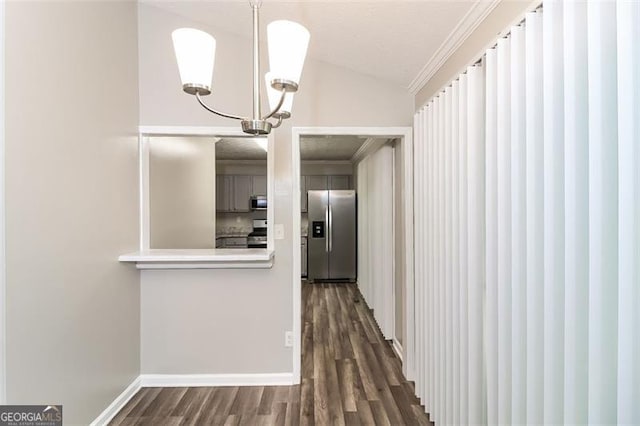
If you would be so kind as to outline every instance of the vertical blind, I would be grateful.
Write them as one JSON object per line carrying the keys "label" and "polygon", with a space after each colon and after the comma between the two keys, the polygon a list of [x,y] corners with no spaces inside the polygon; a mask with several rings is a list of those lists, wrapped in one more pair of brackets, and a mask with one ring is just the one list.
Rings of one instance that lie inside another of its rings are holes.
{"label": "vertical blind", "polygon": [[392,264],[389,260],[393,258],[393,211],[388,207],[393,205],[393,181],[387,178],[393,175],[393,148],[388,143],[359,162],[357,166],[358,240],[358,282],[359,288],[368,304],[373,310],[373,314],[384,336],[389,340],[394,337],[394,281]]}
{"label": "vertical blind", "polygon": [[542,8],[530,13],[473,66],[414,115],[415,140],[415,351],[408,355],[415,366],[416,391],[432,420],[440,424],[640,424],[640,143],[640,1],[603,2],[545,1]]}

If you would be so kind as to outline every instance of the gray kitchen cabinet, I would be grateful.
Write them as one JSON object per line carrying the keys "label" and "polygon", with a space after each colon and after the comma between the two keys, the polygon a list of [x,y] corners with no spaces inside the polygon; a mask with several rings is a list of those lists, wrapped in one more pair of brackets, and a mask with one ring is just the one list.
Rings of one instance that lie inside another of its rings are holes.
{"label": "gray kitchen cabinet", "polygon": [[232,191],[232,187],[233,177],[228,175],[216,175],[216,211],[221,212],[226,212],[231,211],[232,205],[231,199]]}
{"label": "gray kitchen cabinet", "polygon": [[325,190],[329,189],[328,182],[329,181],[328,176],[316,175],[308,175],[306,182],[307,190]]}
{"label": "gray kitchen cabinet", "polygon": [[251,176],[252,182],[252,195],[257,196],[267,196],[267,175],[260,175],[258,176]]}
{"label": "gray kitchen cabinet", "polygon": [[307,176],[301,176],[300,183],[301,208],[302,213],[303,212],[307,212],[307,186],[306,184]]}
{"label": "gray kitchen cabinet", "polygon": [[253,176],[243,175],[216,175],[216,212],[250,212],[250,198],[253,194]]}
{"label": "gray kitchen cabinet", "polygon": [[236,175],[233,178],[233,211],[238,212],[250,212],[250,198],[252,195],[252,176]]}
{"label": "gray kitchen cabinet", "polygon": [[351,176],[347,175],[336,175],[334,176],[329,176],[329,188],[327,189],[334,190],[347,190],[351,189]]}

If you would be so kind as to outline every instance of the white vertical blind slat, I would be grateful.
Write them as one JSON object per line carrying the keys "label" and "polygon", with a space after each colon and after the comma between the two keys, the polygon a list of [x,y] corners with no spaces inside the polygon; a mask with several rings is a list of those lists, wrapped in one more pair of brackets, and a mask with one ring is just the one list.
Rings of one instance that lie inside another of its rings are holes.
{"label": "white vertical blind slat", "polygon": [[467,110],[468,117],[467,136],[467,156],[468,190],[467,194],[468,258],[467,280],[468,284],[468,382],[468,424],[486,424],[487,420],[485,367],[484,332],[486,319],[484,313],[484,302],[485,285],[483,273],[485,260],[485,92],[485,82],[484,67],[477,66],[468,68],[468,81]]}
{"label": "white vertical blind slat", "polygon": [[429,286],[427,290],[428,305],[427,318],[427,331],[428,335],[426,351],[428,359],[428,365],[427,365],[429,381],[427,390],[430,407],[432,413],[435,407],[434,401],[435,389],[435,356],[434,351],[435,325],[434,314],[435,262],[435,253],[436,229],[434,225],[436,219],[435,176],[435,166],[434,162],[435,150],[435,132],[436,118],[435,105],[431,102],[430,115],[430,123],[432,123],[429,133],[429,141],[428,152],[429,158],[427,179],[428,179],[430,209],[428,221],[428,226],[432,237],[428,243],[429,257],[429,267],[428,276]]}
{"label": "white vertical blind slat", "polygon": [[[431,160],[430,149],[432,142],[429,131],[426,135],[426,142],[422,152],[423,164],[421,176],[424,181],[424,202],[426,209],[423,219],[423,227],[429,236],[428,240],[422,242],[422,248],[425,261],[425,270],[423,276],[424,285],[421,294],[421,304],[426,307],[420,319],[422,328],[424,335],[422,343],[423,354],[422,368],[426,382],[422,385],[425,407],[428,405],[431,410],[431,395],[427,388],[431,378],[429,368],[429,347],[430,343],[429,339],[430,335],[428,331],[430,324],[428,317],[431,310],[429,303],[428,291],[432,284],[430,278],[432,268],[430,248],[429,245],[433,238],[433,231],[429,225],[430,218],[433,210],[433,205],[430,198],[431,194],[431,181],[428,177],[431,170]],[[431,105],[425,114],[425,123],[428,123],[428,128],[432,129],[432,109]]]}
{"label": "white vertical blind slat", "polygon": [[494,48],[486,52],[486,178],[485,183],[486,193],[486,212],[485,216],[486,224],[486,267],[485,312],[486,326],[484,332],[485,338],[484,342],[486,365],[487,406],[487,424],[498,424],[498,313],[498,229],[497,160],[497,131],[498,127],[497,110],[497,53]]}
{"label": "white vertical blind slat", "polygon": [[617,350],[617,304],[618,300],[617,281],[618,232],[617,143],[617,107],[616,2],[588,2],[587,6],[588,40],[589,120],[589,319],[588,422],[602,424],[614,424],[617,420]]}
{"label": "white vertical blind slat", "polygon": [[618,88],[618,155],[619,169],[618,173],[619,191],[619,289],[618,305],[619,310],[618,325],[618,387],[617,420],[619,424],[640,424],[640,390],[638,384],[640,380],[640,320],[639,308],[640,304],[640,134],[640,125],[638,119],[640,115],[640,49],[640,2],[620,2],[617,6],[617,18],[618,36],[617,40],[618,56],[617,72]]}
{"label": "white vertical blind slat", "polygon": [[564,316],[564,151],[563,79],[562,3],[554,0],[546,3],[543,18],[543,73],[544,89],[543,93],[544,105],[544,237],[544,392],[544,423],[549,424],[559,424],[563,422],[563,398],[564,330],[563,326]]}
{"label": "white vertical blind slat", "polygon": [[459,237],[459,187],[458,174],[459,160],[458,156],[459,140],[459,81],[455,81],[452,85],[451,93],[452,97],[451,120],[451,155],[449,160],[451,167],[451,218],[452,222],[451,229],[451,289],[450,304],[451,310],[450,314],[451,324],[451,375],[450,379],[451,397],[450,407],[451,411],[449,417],[450,423],[456,425],[460,424],[459,411],[460,391],[459,387],[460,373],[459,367],[460,359],[460,336],[459,311],[460,290],[459,279],[459,255],[458,251]]}
{"label": "white vertical blind slat", "polygon": [[498,300],[498,423],[503,424],[511,424],[511,268],[511,154],[510,140],[511,136],[511,107],[510,58],[511,42],[510,37],[498,40],[497,53],[497,167],[497,244],[498,284],[497,294]]}
{"label": "white vertical blind slat", "polygon": [[468,268],[467,257],[467,248],[468,244],[467,225],[467,122],[468,118],[467,111],[468,105],[467,74],[462,74],[459,81],[458,124],[458,136],[459,140],[458,149],[458,173],[459,191],[458,195],[459,211],[459,240],[458,244],[459,262],[458,269],[459,291],[458,307],[459,313],[459,377],[458,392],[459,405],[458,424],[467,424],[468,418],[468,311],[467,272]]}
{"label": "white vertical blind slat", "polygon": [[435,228],[434,249],[435,254],[434,263],[435,278],[434,279],[434,301],[433,305],[434,317],[434,334],[433,338],[434,362],[434,374],[433,378],[434,384],[434,407],[432,421],[436,422],[440,422],[442,410],[441,403],[442,398],[441,381],[441,350],[443,346],[441,342],[442,323],[440,318],[442,306],[440,297],[442,280],[441,255],[442,228],[440,225],[442,222],[442,213],[441,211],[443,203],[442,196],[441,176],[442,164],[441,152],[443,112],[441,106],[441,98],[440,96],[435,100],[434,135],[434,180],[436,187],[435,211],[436,215],[435,221],[437,225]]}
{"label": "white vertical blind slat", "polygon": [[[421,153],[424,148],[425,141],[424,134],[426,129],[423,124],[424,112],[424,108],[419,111],[415,118],[414,125],[417,133],[414,145],[414,167],[417,177],[415,184],[416,194],[414,198],[417,207],[415,216],[415,231],[417,235],[425,235],[425,231],[422,225],[424,212],[421,208],[423,204],[424,190],[424,181],[420,174],[421,166]],[[423,314],[423,308],[420,295],[424,284],[423,267],[424,269],[424,255],[421,249],[420,239],[416,239],[414,248],[416,261],[415,266],[416,271],[415,276],[415,294],[416,306],[415,310],[416,324],[415,323],[416,345],[419,349],[422,346],[423,332],[421,328],[421,322],[419,319]],[[416,370],[418,378],[424,375],[421,364],[422,351],[420,350],[417,355]],[[416,382],[416,395],[422,400],[424,396],[423,388],[424,384],[423,379]]]}
{"label": "white vertical blind slat", "polygon": [[542,42],[542,12],[533,12],[526,15],[525,40],[526,80],[525,85],[526,119],[526,202],[527,207],[526,226],[526,267],[527,329],[526,336],[527,358],[526,383],[526,414],[527,424],[542,424],[543,402],[543,376],[544,372],[543,351],[543,237],[543,146],[541,142],[543,137],[543,117]]}
{"label": "white vertical blind slat", "polygon": [[444,292],[444,319],[445,323],[444,332],[444,360],[443,364],[444,372],[444,391],[445,399],[443,424],[451,424],[452,407],[452,339],[453,333],[452,326],[452,254],[452,189],[451,182],[452,128],[451,124],[452,118],[452,88],[448,87],[445,92],[445,109],[444,168],[445,212],[444,221],[445,225],[444,254],[445,271]]}
{"label": "white vertical blind slat", "polygon": [[512,324],[511,348],[512,364],[512,388],[511,399],[513,424],[524,424],[526,420],[526,277],[526,149],[525,92],[525,40],[524,30],[521,26],[511,28],[511,98],[510,102],[511,110],[511,178],[511,251],[512,255],[511,270],[512,296],[511,310]]}
{"label": "white vertical blind slat", "polygon": [[438,141],[439,157],[438,161],[439,165],[439,209],[441,229],[439,231],[439,257],[438,261],[439,267],[438,294],[438,390],[438,415],[435,421],[446,424],[446,350],[446,259],[445,255],[446,249],[446,240],[447,236],[446,231],[446,169],[445,165],[446,159],[446,101],[445,94],[441,93],[439,100],[439,130]]}
{"label": "white vertical blind slat", "polygon": [[588,259],[589,255],[588,226],[588,106],[587,19],[585,2],[565,2],[563,14],[564,74],[564,106],[565,128],[564,140],[565,214],[565,297],[564,342],[565,353],[564,364],[564,424],[587,424],[588,356]]}

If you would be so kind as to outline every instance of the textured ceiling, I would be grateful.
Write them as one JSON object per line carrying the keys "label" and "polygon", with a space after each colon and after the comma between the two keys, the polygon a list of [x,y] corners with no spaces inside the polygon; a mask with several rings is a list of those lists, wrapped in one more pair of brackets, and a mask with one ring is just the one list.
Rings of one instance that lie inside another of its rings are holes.
{"label": "textured ceiling", "polygon": [[301,160],[306,161],[322,160],[329,161],[343,161],[350,160],[358,149],[360,148],[366,139],[358,136],[335,136],[324,136],[302,137],[300,143],[300,148]]}
{"label": "textured ceiling", "polygon": [[[296,21],[308,28],[311,34],[309,57],[337,65],[393,83],[408,87],[466,15],[478,1],[462,0],[380,0],[360,1],[308,0],[288,1],[264,0],[261,10],[262,33],[267,23],[277,19],[288,19]],[[183,1],[141,0],[144,2],[232,34],[251,37],[251,12],[246,0],[223,1],[217,0]]]}
{"label": "textured ceiling", "polygon": [[[216,142],[216,160],[267,160],[267,152],[262,148],[251,138],[225,138]],[[266,141],[266,137],[262,139]]]}
{"label": "textured ceiling", "polygon": [[[330,135],[332,136],[324,136],[302,137],[300,143],[301,160],[306,161],[349,161],[366,140],[364,137]],[[216,160],[266,160],[267,156],[266,152],[254,142],[252,138],[225,138],[216,142]]]}

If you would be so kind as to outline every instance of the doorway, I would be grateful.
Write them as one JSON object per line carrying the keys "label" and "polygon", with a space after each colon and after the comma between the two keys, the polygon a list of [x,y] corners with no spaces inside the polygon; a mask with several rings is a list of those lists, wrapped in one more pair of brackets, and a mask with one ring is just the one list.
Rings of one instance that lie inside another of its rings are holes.
{"label": "doorway", "polygon": [[[397,210],[392,209],[393,215],[402,214],[401,227],[394,227],[394,232],[401,231],[403,237],[398,240],[394,239],[391,243],[401,242],[401,247],[393,246],[392,253],[402,251],[402,257],[392,256],[394,262],[401,261],[396,267],[402,270],[401,278],[403,291],[397,292],[392,284],[390,288],[391,300],[389,308],[392,321],[396,318],[395,312],[400,306],[405,313],[399,317],[404,318],[402,327],[392,326],[390,339],[397,342],[394,346],[403,360],[403,372],[408,379],[413,374],[413,362],[404,354],[410,354],[413,342],[413,213],[412,186],[412,129],[408,127],[310,127],[292,129],[293,200],[292,205],[293,241],[301,241],[303,220],[300,213],[303,203],[301,179],[301,140],[308,137],[354,136],[364,138],[364,143],[353,159],[358,162],[391,141],[397,145],[400,156],[397,162],[401,167],[403,189],[400,194],[401,208]],[[301,294],[302,252],[299,245],[295,244],[292,255],[293,263],[293,371],[295,384],[300,382],[301,360]],[[397,161],[392,161],[392,169],[388,178],[394,180],[393,166]],[[395,298],[398,293],[404,298],[397,304]],[[394,338],[397,329],[403,335],[398,339]],[[392,282],[394,277],[399,274],[392,273]],[[356,180],[354,187],[358,185]],[[403,343],[401,348],[399,342]]]}

